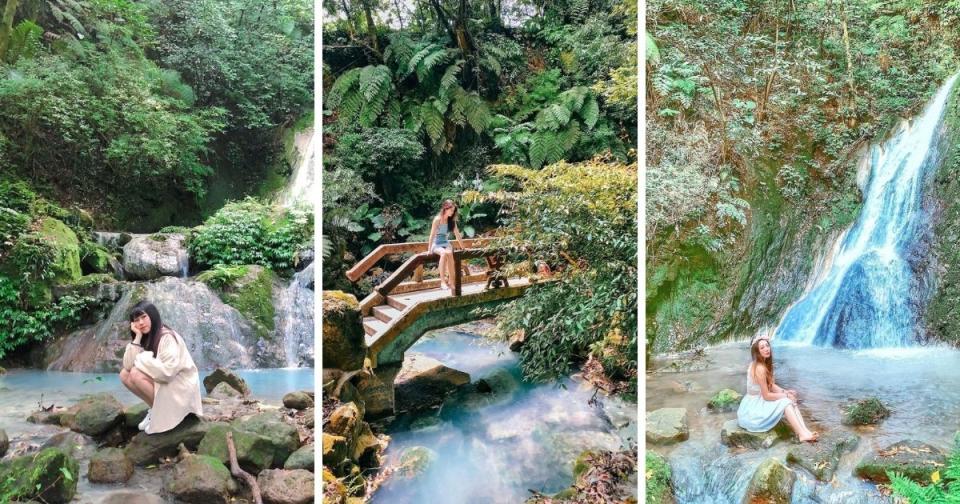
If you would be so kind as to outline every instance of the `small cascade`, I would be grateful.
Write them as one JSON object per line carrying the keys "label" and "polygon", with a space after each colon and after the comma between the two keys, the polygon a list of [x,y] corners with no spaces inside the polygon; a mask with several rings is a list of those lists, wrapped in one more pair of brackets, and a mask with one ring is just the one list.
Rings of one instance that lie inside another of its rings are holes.
{"label": "small cascade", "polygon": [[918,312],[927,290],[921,274],[915,248],[927,230],[922,198],[925,184],[940,162],[940,141],[943,135],[942,121],[948,98],[956,79],[954,75],[941,87],[919,117],[911,123],[905,123],[897,133],[883,144],[872,148],[869,153],[869,174],[865,184],[863,206],[857,218],[824,264],[827,270],[811,274],[820,281],[807,290],[801,299],[789,308],[776,331],[776,338],[800,343],[850,348],[902,347],[914,343],[919,329]]}
{"label": "small cascade", "polygon": [[281,204],[286,207],[292,206],[298,202],[307,201],[311,204],[316,205],[316,198],[314,190],[314,160],[315,144],[318,136],[314,131],[312,127],[297,134],[294,141],[299,155],[290,179],[289,185],[283,192],[281,196]]}
{"label": "small cascade", "polygon": [[287,367],[314,366],[314,264],[312,263],[303,270],[295,274],[286,287],[275,292],[275,324],[278,337],[282,339]]}

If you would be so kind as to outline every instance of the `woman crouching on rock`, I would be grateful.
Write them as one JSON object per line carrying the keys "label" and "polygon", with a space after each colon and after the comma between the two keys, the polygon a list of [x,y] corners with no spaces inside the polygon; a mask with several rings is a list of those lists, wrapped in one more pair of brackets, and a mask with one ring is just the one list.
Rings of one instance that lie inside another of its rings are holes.
{"label": "woman crouching on rock", "polygon": [[767,336],[759,336],[751,346],[752,362],[748,368],[747,391],[740,404],[737,412],[738,424],[749,432],[765,432],[774,428],[784,415],[801,442],[816,442],[820,434],[807,429],[797,404],[797,394],[795,390],[784,390],[774,382],[774,366],[770,341]]}
{"label": "woman crouching on rock", "polygon": [[202,415],[198,370],[183,340],[175,331],[163,325],[157,308],[149,302],[141,301],[130,312],[130,326],[132,341],[126,346],[120,378],[123,385],[145,402],[149,407],[146,417],[139,425],[139,429],[149,434],[164,432],[173,429],[189,414]]}

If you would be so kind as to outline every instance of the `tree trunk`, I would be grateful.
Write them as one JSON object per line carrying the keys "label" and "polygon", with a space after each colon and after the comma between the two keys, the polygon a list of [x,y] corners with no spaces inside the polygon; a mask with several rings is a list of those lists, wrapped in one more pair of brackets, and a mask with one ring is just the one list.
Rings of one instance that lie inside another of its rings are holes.
{"label": "tree trunk", "polygon": [[844,0],[840,0],[841,14],[841,19],[844,45],[846,54],[847,72],[847,78],[850,94],[851,103],[854,99],[856,94],[854,85],[852,59],[850,47],[850,43],[847,24],[847,14]]}
{"label": "tree trunk", "polygon": [[364,10],[367,27],[368,36],[371,47],[375,53],[380,54],[376,32],[376,28],[372,14],[372,11],[370,5],[370,0],[363,0],[362,2]]}
{"label": "tree trunk", "polygon": [[6,0],[5,8],[4,8],[2,20],[0,20],[0,62],[5,61],[6,55],[9,45],[10,38],[12,33],[13,24],[19,0]]}
{"label": "tree trunk", "polygon": [[394,0],[394,4],[397,11],[398,21],[399,21],[400,29],[402,32],[404,29],[404,27],[401,7],[398,0]]}
{"label": "tree trunk", "polygon": [[345,0],[341,0],[341,5],[344,11],[347,21],[348,31],[348,35],[351,40],[355,40],[356,36],[356,28],[353,22],[353,17],[350,9],[348,5]]}

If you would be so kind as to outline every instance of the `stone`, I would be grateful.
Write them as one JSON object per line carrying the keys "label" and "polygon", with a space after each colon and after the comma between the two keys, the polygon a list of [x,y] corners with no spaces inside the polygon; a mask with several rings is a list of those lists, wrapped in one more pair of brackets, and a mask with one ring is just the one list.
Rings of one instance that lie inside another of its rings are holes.
{"label": "stone", "polygon": [[512,332],[509,337],[508,344],[510,350],[514,352],[518,352],[522,348],[525,343],[526,338],[526,334],[524,329],[519,329]]}
{"label": "stone", "polygon": [[90,482],[97,483],[122,483],[128,481],[132,476],[134,472],[134,463],[128,458],[123,450],[118,448],[106,448],[98,451],[94,454],[90,461],[88,471],[88,478]]}
{"label": "stone", "polygon": [[208,393],[208,397],[221,400],[226,399],[239,399],[243,398],[243,394],[226,382],[220,382]]}
{"label": "stone", "polygon": [[120,422],[124,411],[123,405],[110,394],[104,393],[86,397],[65,411],[61,416],[61,425],[77,432],[95,437],[105,434]]}
{"label": "stone", "polygon": [[257,473],[272,466],[275,448],[271,440],[264,436],[250,432],[233,429],[225,425],[219,425],[211,428],[204,437],[197,449],[198,454],[213,456],[225,464],[229,464],[229,457],[226,439],[226,432],[233,432],[234,444],[236,451],[238,463],[243,469],[253,474]]}
{"label": "stone", "polygon": [[0,459],[4,456],[9,449],[10,443],[7,433],[2,429],[0,429]]}
{"label": "stone", "polygon": [[328,504],[346,504],[347,498],[347,487],[325,466],[322,472],[322,481],[323,503]]}
{"label": "stone", "polygon": [[400,456],[399,467],[397,473],[409,479],[417,476],[423,473],[437,458],[437,453],[427,447],[419,446],[415,446],[404,449]]}
{"label": "stone", "polygon": [[308,444],[303,446],[288,457],[283,466],[284,469],[303,469],[311,471],[314,471],[315,461],[314,444]]}
{"label": "stone", "polygon": [[232,422],[231,427],[239,431],[245,431],[255,433],[268,438],[273,447],[273,461],[270,467],[280,467],[290,455],[300,447],[300,440],[298,431],[296,427],[284,421],[277,412],[265,412]]}
{"label": "stone", "polygon": [[[44,217],[38,222],[33,231],[18,240],[18,244],[26,244],[32,241],[41,242],[51,247],[54,252],[54,261],[47,269],[50,275],[47,279],[34,279],[28,284],[25,299],[30,306],[39,307],[50,303],[53,299],[52,288],[56,285],[71,283],[79,279],[82,275],[80,264],[79,241],[74,231],[61,221],[50,217]],[[9,254],[15,257],[18,253],[19,248],[16,244]]]}
{"label": "stone", "polygon": [[77,481],[79,477],[79,463],[68,454],[58,448],[47,448],[38,452],[18,457],[0,464],[0,481],[5,481],[3,496],[14,501],[36,500],[52,504],[70,503],[76,493]]}
{"label": "stone", "polygon": [[745,504],[790,504],[793,487],[796,481],[796,474],[785,466],[777,459],[770,458],[761,463],[755,472],[747,489],[743,502]]}
{"label": "stone", "polygon": [[845,408],[841,421],[843,425],[853,426],[862,425],[873,425],[890,416],[891,412],[876,398],[868,398],[849,405]]}
{"label": "stone", "polygon": [[301,391],[297,391],[295,392],[290,392],[283,396],[282,400],[284,407],[301,410],[314,406],[314,399],[307,392]]}
{"label": "stone", "polygon": [[663,408],[646,413],[646,441],[651,444],[660,445],[672,444],[684,441],[689,438],[689,429],[687,419],[687,410],[684,408]]}
{"label": "stone", "polygon": [[322,298],[322,329],[323,367],[340,369],[348,371],[362,368],[366,354],[365,333],[363,329],[359,304],[354,296],[340,291],[324,291]]}
{"label": "stone", "polygon": [[313,407],[303,410],[303,424],[306,428],[310,429],[314,429],[315,423],[315,411]]}
{"label": "stone", "polygon": [[375,369],[373,375],[362,373],[354,377],[354,385],[358,398],[364,405],[365,412],[364,419],[375,420],[395,415],[395,399],[394,380],[400,369],[400,365],[382,365]]}
{"label": "stone", "polygon": [[910,479],[923,484],[928,483],[933,472],[943,467],[946,461],[946,455],[936,447],[914,440],[904,440],[888,446],[865,457],[859,462],[854,471],[857,476],[878,483],[889,483],[887,471],[899,472]]}
{"label": "stone", "polygon": [[377,465],[376,458],[382,448],[380,440],[374,435],[368,423],[364,422],[361,428],[360,433],[353,444],[352,460],[358,463],[364,467],[372,467]]}
{"label": "stone", "polygon": [[329,414],[327,425],[325,427],[325,432],[335,435],[344,437],[350,441],[350,444],[359,436],[363,421],[362,416],[356,404],[351,402],[342,404]]}
{"label": "stone", "polygon": [[346,438],[344,437],[322,432],[322,439],[323,446],[322,459],[324,465],[329,467],[338,474],[343,474],[341,469],[345,461],[350,460],[351,455],[349,446]]}
{"label": "stone", "polygon": [[89,459],[96,449],[97,443],[91,437],[72,431],[63,431],[51,437],[42,445],[40,449],[55,448],[60,450],[78,460]]}
{"label": "stone", "polygon": [[203,384],[206,391],[209,395],[213,391],[217,384],[224,382],[231,386],[236,391],[245,396],[250,395],[250,389],[245,380],[228,369],[218,367],[210,374],[203,378]]}
{"label": "stone", "polygon": [[265,504],[306,504],[314,502],[314,476],[312,472],[301,469],[277,469],[262,471],[257,478],[257,482],[260,487],[263,499]]}
{"label": "stone", "polygon": [[732,389],[723,389],[713,396],[707,405],[708,409],[715,412],[728,412],[735,411],[739,406],[742,396],[740,393]]}
{"label": "stone", "polygon": [[211,503],[220,504],[227,504],[230,500],[230,494],[236,491],[236,486],[227,467],[217,458],[204,455],[194,455],[190,454],[175,465],[166,490],[180,501],[188,503],[205,504]]}
{"label": "stone", "polygon": [[446,397],[460,386],[470,383],[470,376],[466,373],[447,367],[440,362],[425,355],[412,352],[408,352],[399,373],[394,380],[395,396],[395,408],[397,412],[407,412],[420,411],[440,406]]}
{"label": "stone", "polygon": [[750,432],[740,427],[735,418],[724,422],[721,432],[721,443],[732,448],[764,449],[769,448],[779,441],[791,439],[793,435],[792,431],[786,423],[782,421],[776,425],[773,429],[763,432]]}
{"label": "stone", "polygon": [[790,464],[794,464],[807,470],[817,479],[824,482],[829,482],[833,477],[842,455],[847,452],[852,452],[856,447],[859,441],[859,436],[843,432],[831,432],[822,435],[816,443],[801,443],[791,446],[787,452],[786,461]]}
{"label": "stone", "polygon": [[150,235],[146,234],[133,235],[130,241],[123,246],[123,268],[127,278],[134,280],[152,280],[162,276],[185,277],[189,271],[189,256],[183,234],[162,234],[158,233]]}
{"label": "stone", "polygon": [[41,410],[35,411],[28,416],[26,420],[31,423],[38,424],[42,424],[61,425],[61,414],[66,411],[66,408],[56,407],[50,411],[45,411]]}
{"label": "stone", "polygon": [[196,450],[203,438],[210,429],[218,425],[226,425],[221,422],[205,422],[192,415],[190,415],[174,429],[166,432],[153,434],[139,433],[131,439],[125,449],[128,457],[137,465],[145,465],[158,462],[161,457],[172,457],[178,453],[178,446],[181,442],[189,450]]}
{"label": "stone", "polygon": [[141,491],[119,490],[106,495],[100,500],[98,504],[166,504],[166,501],[158,495],[152,494],[146,494]]}
{"label": "stone", "polygon": [[139,402],[125,408],[123,414],[124,420],[123,422],[126,427],[131,428],[137,428],[146,416],[149,408],[146,404],[147,403]]}

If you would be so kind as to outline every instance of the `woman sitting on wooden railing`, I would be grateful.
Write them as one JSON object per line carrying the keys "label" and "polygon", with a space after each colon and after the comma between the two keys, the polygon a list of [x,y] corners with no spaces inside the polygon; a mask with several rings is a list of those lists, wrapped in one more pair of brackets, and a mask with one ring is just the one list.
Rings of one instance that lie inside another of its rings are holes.
{"label": "woman sitting on wooden railing", "polygon": [[454,202],[448,199],[443,202],[439,214],[434,217],[428,242],[429,246],[429,252],[440,254],[438,270],[440,276],[441,290],[450,290],[449,284],[455,277],[455,269],[452,244],[448,240],[448,232],[452,230],[461,249],[465,249],[457,224],[458,209]]}

